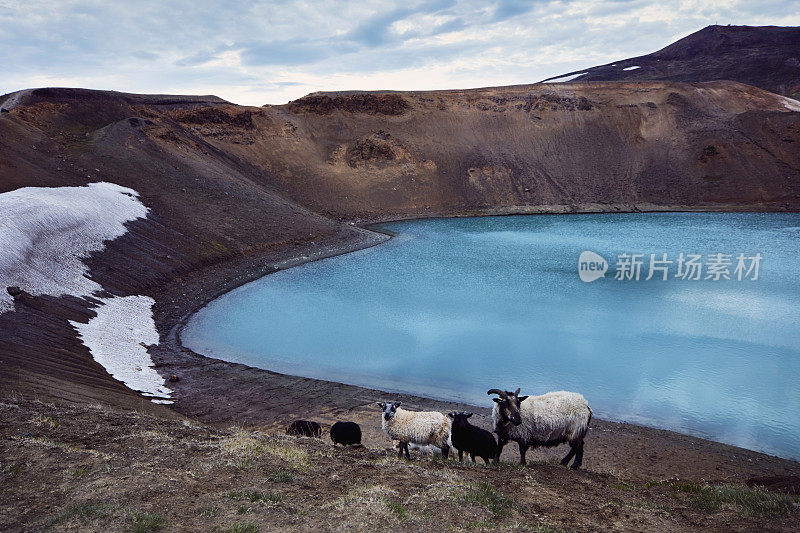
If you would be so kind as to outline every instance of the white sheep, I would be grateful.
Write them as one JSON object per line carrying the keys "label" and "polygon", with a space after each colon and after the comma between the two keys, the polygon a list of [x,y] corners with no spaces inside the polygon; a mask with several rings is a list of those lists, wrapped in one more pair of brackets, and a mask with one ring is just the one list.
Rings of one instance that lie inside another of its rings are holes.
{"label": "white sheep", "polygon": [[510,440],[516,441],[519,445],[521,465],[526,465],[525,455],[528,448],[543,446],[550,447],[565,443],[570,444],[570,451],[560,462],[565,467],[574,456],[573,469],[578,469],[582,464],[584,441],[592,415],[592,411],[584,397],[577,393],[563,391],[551,392],[538,396],[519,396],[520,388],[514,392],[491,389],[487,394],[498,394],[499,398],[493,398],[495,403],[492,414],[494,425],[494,432],[498,434],[499,447],[496,458],[497,462],[504,446]]}
{"label": "white sheep", "polygon": [[409,442],[421,446],[432,445],[441,449],[443,458],[449,457],[451,421],[440,412],[414,412],[400,409],[401,402],[393,402],[389,403],[377,402],[383,411],[382,418],[382,428],[391,439],[399,440],[399,458],[405,451],[406,458],[410,458],[409,449]]}

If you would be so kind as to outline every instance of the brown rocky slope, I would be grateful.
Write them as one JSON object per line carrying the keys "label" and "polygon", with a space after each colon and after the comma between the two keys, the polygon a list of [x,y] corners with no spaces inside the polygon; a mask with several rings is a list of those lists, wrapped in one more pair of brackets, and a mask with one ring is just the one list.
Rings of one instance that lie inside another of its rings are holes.
{"label": "brown rocky slope", "polygon": [[[0,394],[121,406],[173,417],[176,412],[216,423],[270,424],[311,413],[359,413],[382,393],[354,387],[269,373],[199,357],[181,347],[176,335],[189,313],[222,291],[306,257],[314,258],[380,242],[380,238],[346,222],[412,217],[504,213],[606,211],[652,209],[743,210],[797,210],[800,205],[800,106],[780,96],[732,81],[694,84],[650,82],[538,85],[456,91],[315,94],[283,106],[240,107],[213,97],[146,96],[76,89],[35,89],[0,98],[0,193],[26,186],[78,185],[103,180],[134,188],[152,213],[87,261],[91,276],[113,295],[151,295],[162,343],[150,351],[162,375],[179,374],[174,409],[153,405],[111,378],[80,343],[68,320],[87,321],[94,313],[91,299],[22,296],[13,313],[0,314]],[[615,426],[604,426],[615,461],[630,474],[643,461],[651,466],[647,474],[660,479],[680,471],[714,473],[717,480],[742,479],[743,468],[724,469],[745,456],[758,466],[746,474],[796,473],[796,464],[711,443],[687,461],[677,435],[646,430],[630,440]],[[642,459],[653,446],[666,450],[660,461]],[[441,406],[417,397],[412,406]]]}

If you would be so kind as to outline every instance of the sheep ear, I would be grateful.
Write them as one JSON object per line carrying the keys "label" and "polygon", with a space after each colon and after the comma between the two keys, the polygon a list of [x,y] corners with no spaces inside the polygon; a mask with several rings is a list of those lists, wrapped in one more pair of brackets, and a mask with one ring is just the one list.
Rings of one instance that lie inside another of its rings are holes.
{"label": "sheep ear", "polygon": [[400,406],[401,404],[401,402],[399,401],[395,402],[393,402],[393,404],[395,407],[396,408]]}
{"label": "sheep ear", "polygon": [[526,396],[520,396],[519,395],[518,400],[521,402],[527,399],[530,396],[524,395]]}
{"label": "sheep ear", "polygon": [[504,402],[504,400],[500,398],[493,398],[493,401],[499,404]]}
{"label": "sheep ear", "polygon": [[386,405],[385,403],[381,402],[377,402],[377,405],[382,408],[380,409],[385,409]]}
{"label": "sheep ear", "polygon": [[469,418],[473,416],[473,413],[466,413],[466,418]]}
{"label": "sheep ear", "polygon": [[455,414],[454,412],[451,412],[446,415],[450,418],[453,418],[454,420]]}

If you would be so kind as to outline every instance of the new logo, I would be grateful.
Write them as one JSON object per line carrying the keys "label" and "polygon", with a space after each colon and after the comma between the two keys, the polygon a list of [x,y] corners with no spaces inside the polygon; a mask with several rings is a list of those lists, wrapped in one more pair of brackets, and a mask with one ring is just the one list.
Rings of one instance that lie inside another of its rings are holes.
{"label": "new logo", "polygon": [[584,282],[592,282],[604,276],[608,268],[608,263],[603,257],[596,253],[591,251],[583,251],[580,255],[578,261],[578,271],[580,279]]}

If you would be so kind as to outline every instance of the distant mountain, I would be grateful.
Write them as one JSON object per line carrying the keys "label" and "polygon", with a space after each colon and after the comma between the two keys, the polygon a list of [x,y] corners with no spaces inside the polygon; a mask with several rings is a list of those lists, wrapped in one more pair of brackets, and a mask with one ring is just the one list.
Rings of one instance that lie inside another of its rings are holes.
{"label": "distant mountain", "polygon": [[654,53],[568,73],[560,76],[549,78],[544,82],[577,81],[633,81],[656,80],[690,82],[729,80],[745,83],[773,92],[795,98],[800,97],[800,27],[750,26],[723,26],[713,25],[696,32]]}

